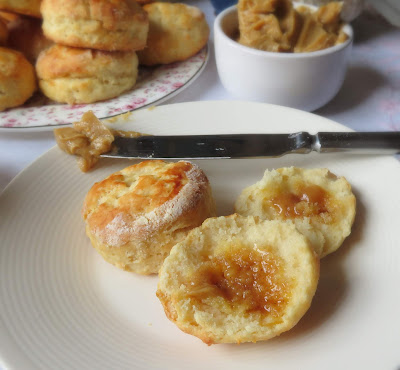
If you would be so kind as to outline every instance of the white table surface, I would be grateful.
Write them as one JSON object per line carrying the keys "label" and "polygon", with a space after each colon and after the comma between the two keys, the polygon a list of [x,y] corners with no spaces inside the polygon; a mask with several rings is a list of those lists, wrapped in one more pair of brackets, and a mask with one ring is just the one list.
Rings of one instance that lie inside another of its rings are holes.
{"label": "white table surface", "polygon": [[[371,131],[400,130],[400,30],[389,25],[381,19],[365,14],[354,22],[355,34],[355,42],[347,76],[342,88],[334,100],[314,113],[331,119],[358,131]],[[23,169],[54,145],[55,141],[52,132],[34,132],[27,130],[13,133],[0,130],[0,192]],[[164,104],[169,104],[192,101],[219,100],[232,100],[236,99],[224,89],[220,82],[216,68],[213,47],[213,32],[211,32],[210,41],[210,59],[204,71],[195,83],[179,94]],[[189,3],[201,8],[205,13],[211,28],[215,17],[212,7],[208,0],[196,0]]]}

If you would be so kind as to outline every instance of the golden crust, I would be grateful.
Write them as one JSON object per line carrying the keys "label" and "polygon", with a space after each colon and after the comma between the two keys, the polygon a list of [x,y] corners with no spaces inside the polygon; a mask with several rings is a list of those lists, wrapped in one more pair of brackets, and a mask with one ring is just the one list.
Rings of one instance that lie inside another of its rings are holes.
{"label": "golden crust", "polygon": [[19,51],[24,54],[29,61],[33,64],[35,64],[38,57],[41,52],[51,46],[53,42],[46,38],[43,33],[41,20],[26,17],[22,17],[13,23],[14,23],[10,28],[10,32],[8,42],[8,47]]}
{"label": "golden crust", "polygon": [[253,342],[270,339],[292,328],[309,308],[316,289],[319,277],[319,260],[308,241],[295,227],[292,222],[276,221],[265,221],[252,217],[243,217],[236,214],[226,217],[210,218],[199,227],[191,231],[185,240],[173,247],[160,270],[157,294],[164,308],[167,317],[183,331],[196,336],[207,344]]}
{"label": "golden crust", "polygon": [[0,9],[8,12],[20,14],[37,17],[37,18],[41,18],[41,14],[40,10],[41,0],[0,0]]}
{"label": "golden crust", "polygon": [[90,48],[111,51],[133,51],[141,49],[146,45],[148,26],[148,16],[134,0],[70,0],[66,2],[62,0],[43,0],[41,8],[43,19],[43,26],[44,34],[50,39],[57,43],[75,47]]}
{"label": "golden crust", "polygon": [[39,86],[43,93],[51,99],[57,101],[71,104],[84,103],[90,103],[111,98],[117,96],[133,87],[136,82],[138,71],[138,60],[135,52],[109,52],[97,50],[73,48],[60,45],[54,45],[40,54],[36,64],[36,70],[39,81]]}
{"label": "golden crust", "polygon": [[30,98],[36,89],[36,80],[33,67],[21,53],[10,49],[0,47],[0,111],[9,108],[21,105]]}
{"label": "golden crust", "polygon": [[145,5],[142,7],[148,14],[150,23],[147,44],[146,48],[138,52],[139,63],[145,65],[166,64],[184,60],[195,54],[205,46],[208,40],[209,34],[209,28],[204,15],[201,10],[195,7],[177,3],[164,3],[157,2]]}
{"label": "golden crust", "polygon": [[235,209],[239,214],[256,216],[266,219],[275,219],[292,220],[300,232],[309,238],[315,250],[321,258],[338,249],[345,239],[351,232],[351,228],[354,221],[356,208],[356,199],[351,190],[351,186],[344,177],[338,177],[325,169],[308,169],[289,167],[265,172],[263,179],[242,191],[235,204]]}
{"label": "golden crust", "polygon": [[190,229],[198,226],[208,217],[215,215],[215,205],[208,180],[203,171],[189,162],[168,163],[163,161],[155,160],[140,163],[126,168],[109,176],[109,177],[93,186],[86,196],[82,212],[87,225],[86,231],[91,240],[93,245],[108,262],[126,270],[144,274],[157,273],[164,259],[168,254],[173,245],[184,238]]}

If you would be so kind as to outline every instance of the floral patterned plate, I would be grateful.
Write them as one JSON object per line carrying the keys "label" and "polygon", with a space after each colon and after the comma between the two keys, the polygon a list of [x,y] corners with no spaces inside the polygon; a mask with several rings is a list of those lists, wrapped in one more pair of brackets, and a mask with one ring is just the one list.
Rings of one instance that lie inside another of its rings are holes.
{"label": "floral patterned plate", "polygon": [[199,76],[206,66],[209,55],[207,46],[196,55],[184,61],[156,67],[140,67],[137,83],[133,89],[116,98],[101,102],[90,104],[73,105],[59,104],[51,101],[39,93],[34,96],[23,106],[0,113],[0,130],[4,129],[17,131],[22,128],[48,130],[61,125],[69,124],[79,119],[85,111],[92,110],[100,118],[108,118],[138,109],[159,104],[172,97],[187,87]]}

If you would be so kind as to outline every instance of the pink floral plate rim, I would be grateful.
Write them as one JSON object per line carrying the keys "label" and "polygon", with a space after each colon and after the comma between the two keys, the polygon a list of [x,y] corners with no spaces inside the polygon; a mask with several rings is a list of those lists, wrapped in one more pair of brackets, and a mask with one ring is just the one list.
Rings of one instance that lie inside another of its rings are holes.
{"label": "pink floral plate rim", "polygon": [[75,121],[79,120],[84,112],[91,110],[101,119],[107,119],[125,113],[159,104],[171,98],[189,86],[203,71],[209,58],[208,45],[198,53],[185,61],[154,67],[140,67],[138,81],[133,89],[116,98],[101,102],[90,104],[70,105],[51,102],[41,94],[34,95],[24,106],[0,112],[0,130],[14,131],[37,130],[51,130],[56,127],[70,124]]}

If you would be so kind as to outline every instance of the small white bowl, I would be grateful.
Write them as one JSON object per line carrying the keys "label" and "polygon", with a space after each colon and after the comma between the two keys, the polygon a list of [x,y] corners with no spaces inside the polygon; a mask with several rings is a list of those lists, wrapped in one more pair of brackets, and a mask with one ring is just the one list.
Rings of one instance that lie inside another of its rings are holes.
{"label": "small white bowl", "polygon": [[351,26],[346,24],[343,29],[349,37],[344,43],[319,51],[304,53],[286,53],[270,52],[254,49],[240,44],[231,37],[238,33],[238,18],[236,6],[232,6],[220,13],[217,17],[214,24],[215,50],[217,69],[222,83],[226,90],[238,98],[247,100],[264,102],[287,106],[307,111],[314,111],[329,102],[337,93],[342,85],[345,77],[348,59],[351,49],[353,38],[353,31]]}

